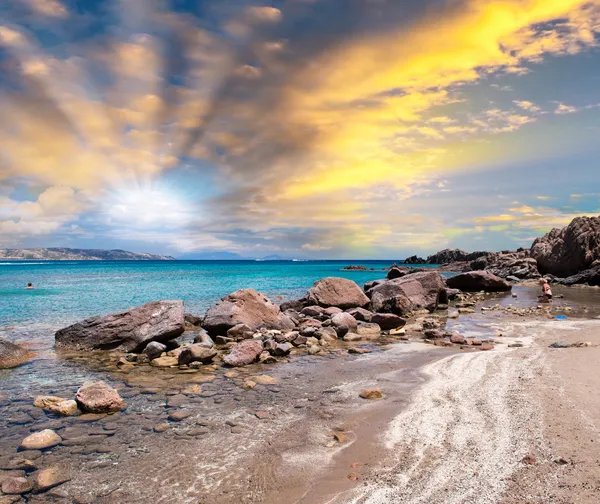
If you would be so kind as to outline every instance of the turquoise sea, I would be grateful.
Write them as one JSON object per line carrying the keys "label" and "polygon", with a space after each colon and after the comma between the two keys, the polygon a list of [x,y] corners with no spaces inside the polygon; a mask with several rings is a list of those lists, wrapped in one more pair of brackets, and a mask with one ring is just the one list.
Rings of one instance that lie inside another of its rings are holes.
{"label": "turquoise sea", "polygon": [[[202,314],[220,298],[240,288],[253,288],[264,293],[275,302],[300,297],[319,279],[329,276],[338,276],[352,279],[360,285],[367,281],[385,277],[385,269],[395,261],[202,261],[59,261],[33,262],[0,262],[0,327],[42,325],[46,327],[58,328],[89,316],[119,311],[158,299],[183,299],[188,312]],[[349,264],[366,266],[377,271],[342,271]],[[28,282],[34,283],[34,290],[24,289]]]}

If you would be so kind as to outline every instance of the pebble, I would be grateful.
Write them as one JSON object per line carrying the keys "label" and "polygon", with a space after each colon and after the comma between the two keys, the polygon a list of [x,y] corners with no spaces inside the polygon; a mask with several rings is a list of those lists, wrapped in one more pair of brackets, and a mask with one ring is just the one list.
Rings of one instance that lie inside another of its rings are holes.
{"label": "pebble", "polygon": [[360,348],[350,348],[348,351],[348,353],[353,354],[365,354],[372,353],[372,351],[368,349]]}
{"label": "pebble", "polygon": [[47,429],[32,434],[26,437],[21,443],[20,448],[27,450],[40,450],[54,447],[62,442],[62,438],[53,430]]}
{"label": "pebble", "polygon": [[262,385],[273,385],[279,382],[278,381],[277,379],[268,375],[261,375],[259,376],[255,376],[250,379],[257,384]]}
{"label": "pebble", "polygon": [[188,410],[177,410],[169,413],[168,417],[170,420],[178,422],[183,420],[191,416],[192,412]]}
{"label": "pebble", "polygon": [[34,492],[38,493],[43,492],[69,481],[71,478],[69,469],[69,465],[64,464],[56,464],[52,466],[38,470],[32,476]]}
{"label": "pebble", "polygon": [[4,494],[15,495],[22,494],[30,492],[33,488],[33,483],[24,477],[8,477],[3,481],[2,486],[2,491]]}
{"label": "pebble", "polygon": [[158,433],[161,433],[166,431],[170,429],[170,425],[168,423],[164,422],[154,426],[153,430]]}
{"label": "pebble", "polygon": [[359,396],[364,399],[368,399],[370,400],[377,399],[381,399],[383,396],[381,390],[377,389],[367,389],[369,390],[364,390],[360,392]]}

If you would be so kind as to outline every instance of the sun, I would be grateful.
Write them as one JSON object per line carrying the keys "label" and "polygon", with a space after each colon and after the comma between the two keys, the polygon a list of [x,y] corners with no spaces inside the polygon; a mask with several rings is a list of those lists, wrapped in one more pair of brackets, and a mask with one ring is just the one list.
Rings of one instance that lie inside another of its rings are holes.
{"label": "sun", "polygon": [[118,221],[138,227],[147,227],[152,228],[182,226],[189,220],[189,210],[183,197],[164,187],[153,185],[152,186],[124,188],[113,193],[109,199],[107,207],[107,213],[112,220]]}

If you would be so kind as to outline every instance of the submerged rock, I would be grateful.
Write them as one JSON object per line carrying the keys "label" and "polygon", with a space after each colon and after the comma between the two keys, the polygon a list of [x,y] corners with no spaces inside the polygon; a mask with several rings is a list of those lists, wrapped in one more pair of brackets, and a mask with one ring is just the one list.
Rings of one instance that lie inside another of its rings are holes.
{"label": "submerged rock", "polygon": [[211,348],[207,348],[202,344],[193,344],[183,348],[178,357],[178,364],[181,365],[189,364],[193,362],[200,362],[204,364],[210,364],[217,355],[217,351]]}
{"label": "submerged rock", "polygon": [[81,350],[92,349],[119,349],[127,352],[140,351],[151,341],[166,342],[181,335],[184,331],[184,308],[183,301],[155,301],[126,311],[102,316],[93,317],[60,330],[55,335],[57,345]]}
{"label": "submerged rock", "polygon": [[24,494],[30,492],[33,488],[33,484],[25,477],[8,477],[3,481],[1,489],[4,494],[11,495],[15,495]]}
{"label": "submerged rock", "polygon": [[291,330],[296,326],[291,318],[281,312],[278,306],[272,303],[267,297],[252,289],[242,289],[222,298],[219,302],[208,310],[203,322],[203,326],[210,335],[225,335],[229,329],[244,323],[250,330],[254,331],[261,327],[272,329]]}
{"label": "submerged rock", "polygon": [[27,362],[34,357],[35,354],[25,349],[20,346],[0,338],[0,369],[14,368]]}
{"label": "submerged rock", "polygon": [[263,343],[259,340],[244,340],[233,347],[230,353],[223,358],[225,364],[236,367],[248,365],[256,361],[262,352],[263,350]]}
{"label": "submerged rock", "polygon": [[508,292],[513,288],[509,283],[497,276],[487,271],[472,271],[449,278],[447,281],[448,286],[452,288],[456,288],[462,291],[471,292],[485,291],[486,292]]}
{"label": "submerged rock", "polygon": [[143,353],[148,356],[149,360],[155,359],[161,356],[161,354],[167,350],[167,346],[159,342],[153,341],[148,344],[144,350]]}
{"label": "submerged rock", "polygon": [[24,450],[41,450],[53,447],[61,443],[62,439],[56,432],[50,429],[46,429],[39,432],[32,433],[21,442],[20,448]]}
{"label": "submerged rock", "polygon": [[79,389],[76,394],[76,400],[82,411],[93,413],[110,413],[118,411],[125,405],[124,401],[116,390],[104,382],[100,381],[90,381],[84,383]]}
{"label": "submerged rock", "polygon": [[33,489],[34,493],[44,492],[68,481],[71,479],[70,470],[69,466],[63,463],[61,464],[56,464],[46,468],[41,469],[33,473],[31,478],[33,483]]}
{"label": "submerged rock", "polygon": [[37,396],[34,401],[34,406],[35,406],[47,411],[64,416],[71,416],[77,414],[77,405],[76,401],[54,396]]}
{"label": "submerged rock", "polygon": [[369,303],[369,299],[355,282],[344,278],[328,277],[315,282],[314,286],[308,291],[306,298],[312,304],[326,308],[331,307],[337,307],[341,309],[346,309],[358,307],[364,307]]}

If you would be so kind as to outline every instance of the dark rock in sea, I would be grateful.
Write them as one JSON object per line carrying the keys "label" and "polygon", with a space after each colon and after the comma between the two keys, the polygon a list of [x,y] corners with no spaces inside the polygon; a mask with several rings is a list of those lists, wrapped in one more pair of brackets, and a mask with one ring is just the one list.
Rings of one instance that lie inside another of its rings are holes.
{"label": "dark rock in sea", "polygon": [[198,344],[194,344],[184,347],[178,357],[178,365],[185,365],[194,362],[200,362],[203,364],[210,364],[217,355],[217,351],[211,348],[207,348],[204,344],[200,343]]}
{"label": "dark rock in sea", "polygon": [[458,249],[450,250],[448,248],[428,257],[426,263],[429,264],[445,264],[461,262],[467,262],[475,260],[482,256],[487,255],[487,252],[479,251],[471,253],[468,253]]}
{"label": "dark rock in sea", "polygon": [[155,301],[130,310],[112,314],[90,318],[60,330],[55,335],[56,345],[80,350],[99,349],[117,349],[128,352],[135,351],[142,351],[150,341],[165,342],[181,335],[184,331],[184,308],[183,301]]}
{"label": "dark rock in sea", "polygon": [[585,284],[592,286],[600,286],[600,263],[599,265],[571,276],[564,279],[560,279],[559,283],[566,285]]}
{"label": "dark rock in sea", "polygon": [[309,290],[306,297],[310,304],[318,305],[324,307],[337,307],[343,309],[347,309],[357,307],[364,307],[370,302],[364,293],[356,283],[350,280],[341,278],[329,277],[315,282],[314,286]]}
{"label": "dark rock in sea", "polygon": [[207,310],[203,323],[203,327],[212,336],[226,334],[229,329],[240,324],[244,324],[254,331],[260,328],[287,330],[293,329],[295,325],[291,318],[281,312],[279,307],[271,302],[267,297],[252,289],[242,289],[222,298],[217,304]]}
{"label": "dark rock in sea", "polygon": [[236,345],[229,354],[224,357],[225,364],[236,367],[248,365],[256,361],[263,350],[263,342],[259,340],[244,340]]}
{"label": "dark rock in sea", "polygon": [[371,322],[379,325],[382,330],[390,330],[403,327],[406,325],[406,320],[397,315],[390,313],[376,313],[371,317]]}
{"label": "dark rock in sea", "polygon": [[184,317],[185,325],[188,326],[200,326],[203,320],[201,316],[194,315],[190,313],[184,313]]}
{"label": "dark rock in sea", "polygon": [[149,343],[143,351],[143,353],[147,355],[150,361],[161,356],[161,354],[167,350],[167,346],[158,342],[154,341]]}
{"label": "dark rock in sea", "polygon": [[0,369],[14,368],[27,362],[33,358],[35,354],[25,349],[20,346],[0,338]]}
{"label": "dark rock in sea", "polygon": [[433,311],[439,303],[448,303],[445,281],[436,270],[412,274],[396,279],[386,281],[375,286],[369,291],[371,299],[371,308],[373,312],[392,313],[399,315],[403,315],[409,312],[425,308]]}
{"label": "dark rock in sea", "polygon": [[426,264],[426,259],[414,255],[410,257],[409,257],[404,260],[404,264]]}
{"label": "dark rock in sea", "polygon": [[367,296],[369,296],[370,291],[376,286],[386,282],[385,278],[380,280],[375,280],[367,282],[364,284],[363,289]]}
{"label": "dark rock in sea", "polygon": [[373,315],[373,313],[363,308],[353,308],[346,311],[351,315],[355,318],[355,319],[359,321],[370,322]]}
{"label": "dark rock in sea", "polygon": [[81,410],[90,413],[112,413],[118,411],[126,404],[117,391],[102,381],[90,381],[84,383],[79,389],[76,394],[76,400]]}
{"label": "dark rock in sea", "polygon": [[351,271],[374,271],[374,268],[371,268],[360,265],[350,265],[343,268],[342,269],[342,270]]}
{"label": "dark rock in sea", "polygon": [[539,271],[543,274],[549,273],[561,277],[569,277],[594,267],[595,261],[600,261],[600,217],[577,217],[566,227],[562,229],[554,229],[544,236],[534,241],[530,252],[531,257],[537,260]]}
{"label": "dark rock in sea", "polygon": [[449,287],[460,289],[461,291],[472,292],[484,291],[487,292],[505,292],[509,291],[513,288],[509,283],[487,271],[472,271],[455,276],[448,279],[447,283]]}

